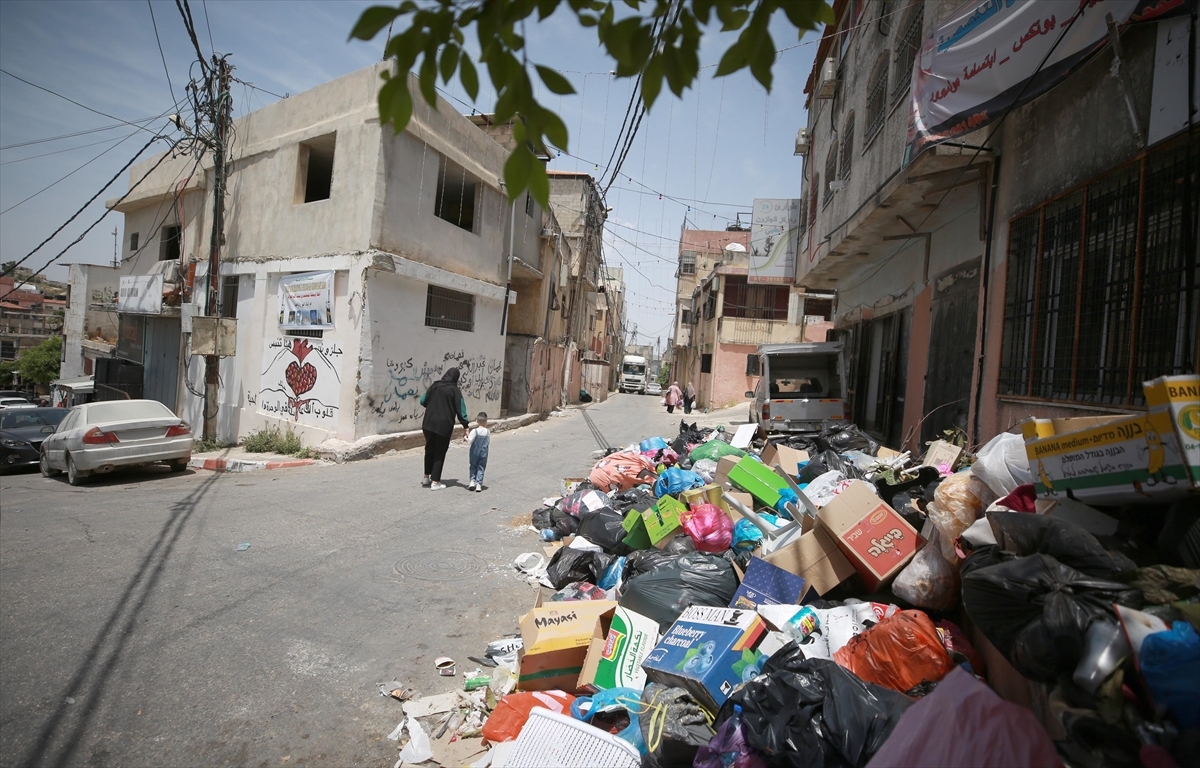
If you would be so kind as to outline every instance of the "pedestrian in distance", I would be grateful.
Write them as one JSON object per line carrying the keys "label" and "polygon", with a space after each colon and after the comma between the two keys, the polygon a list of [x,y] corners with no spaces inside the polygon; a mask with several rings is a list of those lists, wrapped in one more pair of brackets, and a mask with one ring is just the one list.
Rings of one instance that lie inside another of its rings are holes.
{"label": "pedestrian in distance", "polygon": [[685,414],[690,414],[695,405],[696,393],[695,389],[692,383],[690,381],[686,386],[683,392],[683,406]]}
{"label": "pedestrian in distance", "polygon": [[669,414],[673,413],[675,408],[681,405],[682,401],[682,395],[677,381],[673,381],[666,394],[665,399],[666,408]]}
{"label": "pedestrian in distance", "polygon": [[476,427],[470,430],[465,437],[465,441],[469,448],[469,473],[470,483],[467,489],[482,493],[484,473],[487,465],[490,442],[490,431],[488,427],[488,416],[484,411],[477,414]]}
{"label": "pedestrian in distance", "polygon": [[422,427],[425,440],[424,475],[421,485],[432,490],[440,490],[446,487],[441,481],[445,457],[452,439],[455,419],[459,420],[465,431],[469,426],[465,401],[457,383],[461,374],[458,368],[450,368],[420,399],[420,403],[425,409]]}

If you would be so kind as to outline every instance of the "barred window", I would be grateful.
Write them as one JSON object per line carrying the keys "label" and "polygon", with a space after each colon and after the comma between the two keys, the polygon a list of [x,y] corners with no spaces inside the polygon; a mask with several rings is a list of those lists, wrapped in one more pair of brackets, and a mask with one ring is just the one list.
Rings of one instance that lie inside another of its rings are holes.
{"label": "barred window", "polygon": [[887,101],[888,75],[889,51],[884,51],[879,56],[870,76],[866,105],[866,126],[864,138],[864,144],[869,143],[881,129],[885,121]]}
{"label": "barred window", "polygon": [[921,44],[924,16],[924,2],[918,2],[908,13],[903,24],[898,27],[900,33],[895,45],[894,59],[895,63],[891,100],[895,103],[910,93],[912,71],[917,52]]}
{"label": "barred window", "polygon": [[429,284],[428,289],[425,322],[426,327],[442,328],[472,332],[474,328],[475,295],[451,290]]}
{"label": "barred window", "polygon": [[843,128],[841,144],[840,174],[839,178],[844,180],[849,178],[852,166],[854,143],[855,121],[855,116],[852,111],[847,118]]}
{"label": "barred window", "polygon": [[1140,382],[1160,376],[1195,371],[1200,272],[1195,244],[1200,198],[1195,192],[1200,175],[1200,155],[1194,145],[1189,169],[1186,144],[1178,143],[1111,173],[1011,221],[999,383],[1000,393],[1051,400],[1120,406],[1144,404]]}
{"label": "barred window", "polygon": [[878,20],[878,33],[884,36],[888,36],[892,31],[894,24],[894,20],[893,16],[896,11],[897,0],[881,0],[878,4],[879,11]]}
{"label": "barred window", "polygon": [[837,178],[838,147],[834,146],[829,151],[826,162],[825,171],[826,186],[823,195],[823,205],[827,205],[834,195],[834,191],[830,187],[828,183]]}
{"label": "barred window", "polygon": [[728,275],[725,280],[725,286],[722,305],[722,315],[726,317],[773,320],[786,320],[788,312],[789,287],[785,285],[749,284],[746,276]]}
{"label": "barred window", "polygon": [[694,275],[696,272],[696,267],[697,257],[695,251],[686,251],[681,253],[679,262],[681,275]]}

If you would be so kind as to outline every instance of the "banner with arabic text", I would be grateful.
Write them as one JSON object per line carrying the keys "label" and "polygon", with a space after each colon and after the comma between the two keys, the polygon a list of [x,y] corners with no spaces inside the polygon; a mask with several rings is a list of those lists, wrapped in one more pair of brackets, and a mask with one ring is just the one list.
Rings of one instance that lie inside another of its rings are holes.
{"label": "banner with arabic text", "polygon": [[279,288],[279,308],[278,325],[282,329],[324,330],[333,328],[334,271],[321,271],[286,276],[280,279]]}
{"label": "banner with arabic text", "polygon": [[999,119],[1012,105],[1029,101],[1061,82],[1069,73],[1105,44],[1109,35],[1106,16],[1111,13],[1116,23],[1155,20],[1187,11],[1194,0],[977,0],[964,4],[937,26],[918,52],[913,67],[909,126],[904,161],[906,165],[928,146],[966,134]]}
{"label": "banner with arabic text", "polygon": [[795,258],[800,217],[800,199],[755,199],[753,205],[748,276],[747,283],[792,283],[795,276]]}

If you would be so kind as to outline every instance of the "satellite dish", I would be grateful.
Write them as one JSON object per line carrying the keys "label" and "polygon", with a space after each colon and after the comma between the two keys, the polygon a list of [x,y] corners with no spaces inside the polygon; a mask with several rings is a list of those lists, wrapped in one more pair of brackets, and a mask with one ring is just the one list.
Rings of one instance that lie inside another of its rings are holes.
{"label": "satellite dish", "polygon": [[724,250],[728,252],[741,253],[747,252],[747,248],[739,243],[734,242],[727,245]]}

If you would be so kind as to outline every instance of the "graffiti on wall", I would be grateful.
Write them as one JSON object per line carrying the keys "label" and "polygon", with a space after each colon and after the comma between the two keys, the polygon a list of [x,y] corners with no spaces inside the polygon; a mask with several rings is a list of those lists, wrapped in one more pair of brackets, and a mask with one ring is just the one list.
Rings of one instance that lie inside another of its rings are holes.
{"label": "graffiti on wall", "polygon": [[387,379],[381,382],[383,390],[377,394],[367,394],[367,405],[377,415],[383,418],[387,424],[396,427],[419,420],[423,414],[420,398],[448,369],[457,367],[460,371],[459,386],[465,397],[476,402],[498,404],[490,410],[497,411],[503,385],[503,361],[478,354],[469,354],[460,350],[445,353],[431,360],[422,362],[413,357],[402,359],[390,358],[386,360]]}
{"label": "graffiti on wall", "polygon": [[266,361],[258,394],[247,393],[247,402],[256,404],[258,411],[275,416],[289,418],[297,422],[328,428],[335,426],[341,387],[340,372],[343,353],[338,344],[317,339],[286,337],[267,341],[264,357]]}

